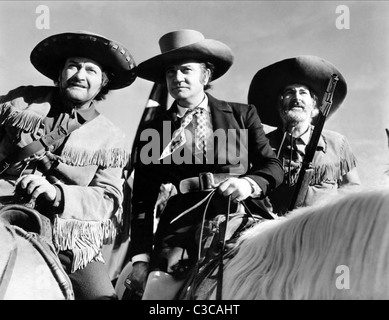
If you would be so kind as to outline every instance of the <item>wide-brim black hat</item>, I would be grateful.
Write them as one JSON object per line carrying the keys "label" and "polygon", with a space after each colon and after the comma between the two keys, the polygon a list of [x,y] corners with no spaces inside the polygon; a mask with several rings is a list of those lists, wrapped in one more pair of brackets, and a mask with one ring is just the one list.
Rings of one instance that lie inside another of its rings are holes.
{"label": "wide-brim black hat", "polygon": [[185,29],[181,30],[175,31],[166,34],[160,38],[159,43],[160,49],[162,53],[139,64],[138,69],[138,76],[151,81],[161,83],[165,82],[165,73],[166,67],[170,64],[190,59],[202,62],[209,62],[213,64],[215,69],[211,80],[215,80],[226,73],[233,63],[233,52],[227,45],[217,40],[210,39],[206,39],[203,34],[194,30]]}
{"label": "wide-brim black hat", "polygon": [[77,32],[68,32],[54,35],[47,38],[40,42],[32,51],[30,56],[30,60],[34,67],[41,73],[54,81],[58,81],[60,68],[62,68],[67,58],[74,57],[83,57],[91,59],[99,63],[102,67],[109,75],[110,82],[107,84],[110,90],[123,88],[132,84],[136,78],[136,64],[131,54],[123,45],[116,41],[108,39],[100,35],[84,31]]}
{"label": "wide-brim black hat", "polygon": [[337,74],[339,79],[336,85],[329,116],[330,116],[339,108],[346,96],[347,92],[347,85],[345,79],[339,70],[333,64],[326,60],[316,56],[302,55],[277,62],[258,71],[253,78],[249,88],[248,97],[248,104],[254,104],[263,123],[271,126],[278,127],[282,125],[281,119],[278,112],[278,102],[279,96],[284,88],[289,85],[296,84],[301,84],[305,85],[316,94],[319,100],[318,103],[319,108],[325,92],[332,74]]}

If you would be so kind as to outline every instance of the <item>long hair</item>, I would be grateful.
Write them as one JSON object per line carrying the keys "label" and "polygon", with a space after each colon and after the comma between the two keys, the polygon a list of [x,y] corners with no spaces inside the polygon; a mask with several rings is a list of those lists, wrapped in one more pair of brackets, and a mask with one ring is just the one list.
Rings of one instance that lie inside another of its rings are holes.
{"label": "long hair", "polygon": [[[262,222],[243,234],[237,246],[237,253],[225,266],[223,293],[223,299],[278,299],[290,299],[294,300],[307,299],[389,299],[389,188],[361,191],[343,196],[335,201],[331,201],[324,206],[298,209],[279,219]],[[349,288],[339,288],[336,283],[341,275],[338,271],[338,266],[346,266],[349,270]]]}

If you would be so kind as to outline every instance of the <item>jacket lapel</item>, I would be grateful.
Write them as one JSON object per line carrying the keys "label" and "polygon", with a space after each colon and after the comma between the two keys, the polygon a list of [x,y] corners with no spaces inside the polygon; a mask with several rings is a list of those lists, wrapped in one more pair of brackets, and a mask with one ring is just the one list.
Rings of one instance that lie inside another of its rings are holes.
{"label": "jacket lapel", "polygon": [[243,145],[240,144],[241,129],[244,129],[244,124],[239,124],[233,112],[231,105],[227,102],[218,100],[208,94],[209,102],[211,113],[214,136],[217,137],[222,133],[225,137],[221,139],[218,138],[214,139],[214,162],[220,164],[227,164],[236,161],[242,150]]}
{"label": "jacket lapel", "polygon": [[227,102],[218,100],[209,94],[207,94],[211,113],[213,129],[214,131],[217,129],[224,129],[227,133],[227,129],[231,128],[231,124],[235,121],[233,114],[232,108]]}

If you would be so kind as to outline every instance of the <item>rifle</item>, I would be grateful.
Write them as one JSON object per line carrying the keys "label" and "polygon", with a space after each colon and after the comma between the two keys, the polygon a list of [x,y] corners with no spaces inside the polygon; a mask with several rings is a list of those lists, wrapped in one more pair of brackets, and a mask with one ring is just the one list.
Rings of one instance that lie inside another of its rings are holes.
{"label": "rifle", "polygon": [[291,201],[289,205],[289,211],[290,211],[298,207],[302,206],[307,194],[309,183],[311,179],[314,172],[312,165],[312,163],[316,150],[323,128],[325,121],[329,114],[332,104],[332,100],[336,85],[339,78],[337,74],[332,74],[331,79],[330,79],[320,107],[319,112],[313,132],[309,142],[307,146],[306,151],[301,167],[298,178]]}

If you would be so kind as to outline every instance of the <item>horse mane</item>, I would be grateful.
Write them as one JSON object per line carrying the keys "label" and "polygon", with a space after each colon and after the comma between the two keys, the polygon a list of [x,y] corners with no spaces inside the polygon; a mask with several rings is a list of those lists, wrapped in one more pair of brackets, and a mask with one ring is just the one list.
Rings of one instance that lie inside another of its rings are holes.
{"label": "horse mane", "polygon": [[[223,299],[236,299],[245,300],[264,299],[268,300],[281,299],[290,299],[294,300],[307,299],[388,299],[389,295],[389,224],[389,187],[370,190],[362,190],[344,195],[325,204],[295,210],[286,216],[275,220],[269,220],[258,224],[244,233],[238,241],[233,258],[225,264],[223,288]],[[337,270],[337,266],[347,266],[349,270],[349,288],[337,288],[337,280],[341,275]]]}

